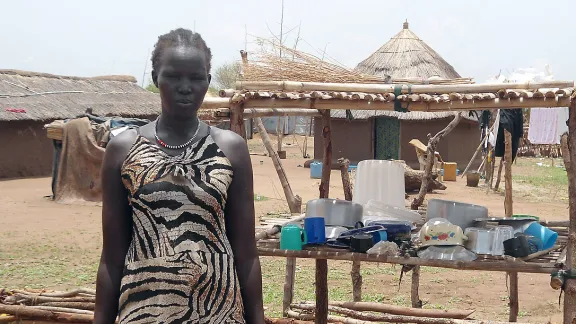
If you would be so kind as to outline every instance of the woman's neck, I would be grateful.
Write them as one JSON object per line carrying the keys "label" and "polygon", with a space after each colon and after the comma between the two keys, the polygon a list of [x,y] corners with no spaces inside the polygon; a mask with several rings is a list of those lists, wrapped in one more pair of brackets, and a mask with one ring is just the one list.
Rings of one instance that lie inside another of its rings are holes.
{"label": "woman's neck", "polygon": [[190,133],[194,133],[199,125],[199,120],[196,115],[192,118],[181,119],[165,117],[162,113],[159,117],[157,122],[159,127],[165,132],[174,134],[178,137],[189,137]]}

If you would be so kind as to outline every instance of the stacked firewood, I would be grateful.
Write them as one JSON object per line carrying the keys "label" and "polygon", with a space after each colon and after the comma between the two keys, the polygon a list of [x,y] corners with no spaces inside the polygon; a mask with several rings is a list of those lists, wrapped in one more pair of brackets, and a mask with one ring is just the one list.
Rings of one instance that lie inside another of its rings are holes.
{"label": "stacked firewood", "polygon": [[91,289],[79,289],[67,292],[51,292],[20,290],[10,290],[0,289],[0,318],[4,323],[12,319],[16,321],[24,319],[58,322],[92,323],[93,322],[95,302],[95,291]]}
{"label": "stacked firewood", "polygon": [[[0,323],[5,323],[18,322],[22,320],[28,320],[57,323],[59,322],[68,323],[92,323],[94,319],[95,299],[96,301],[95,290],[89,289],[79,289],[67,292],[51,292],[35,290],[14,290],[0,289]],[[290,323],[295,324],[307,322],[291,319],[282,319],[266,318],[266,323],[275,324],[285,324]]]}
{"label": "stacked firewood", "polygon": [[[333,323],[358,324],[365,324],[386,322],[389,323],[409,323],[432,324],[463,324],[482,323],[482,321],[468,319],[474,310],[441,310],[410,308],[371,302],[330,302],[328,308],[330,315],[328,315],[328,322]],[[314,312],[315,308],[315,304],[311,302],[301,302],[293,304],[287,312],[288,317],[293,319],[305,321],[314,321],[315,317]]]}

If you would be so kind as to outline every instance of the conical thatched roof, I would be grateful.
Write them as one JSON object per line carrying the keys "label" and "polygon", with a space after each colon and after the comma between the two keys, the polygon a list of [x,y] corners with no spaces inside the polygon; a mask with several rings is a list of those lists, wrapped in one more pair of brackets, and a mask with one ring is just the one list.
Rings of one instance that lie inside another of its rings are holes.
{"label": "conical thatched roof", "polygon": [[402,30],[389,41],[366,59],[359,63],[355,70],[360,73],[384,77],[389,76],[393,78],[427,78],[435,76],[448,79],[460,78],[460,75],[437,53],[408,28],[408,22],[405,22]]}

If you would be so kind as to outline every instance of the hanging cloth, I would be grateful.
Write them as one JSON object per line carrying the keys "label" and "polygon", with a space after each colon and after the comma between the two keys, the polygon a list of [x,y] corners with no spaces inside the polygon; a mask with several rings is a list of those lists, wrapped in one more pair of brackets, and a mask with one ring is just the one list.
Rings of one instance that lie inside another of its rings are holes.
{"label": "hanging cloth", "polygon": [[565,107],[563,108],[556,108],[557,112],[557,143],[560,143],[560,139],[563,134],[568,132],[568,126],[567,122],[569,118],[569,108]]}
{"label": "hanging cloth", "polygon": [[500,119],[495,149],[495,157],[503,157],[505,150],[505,141],[504,130],[508,130],[512,136],[512,159],[514,160],[516,156],[519,146],[519,142],[523,135],[523,118],[522,109],[504,109],[500,111]]}
{"label": "hanging cloth", "polygon": [[559,144],[558,127],[558,110],[554,108],[532,108],[530,112],[530,120],[528,134],[528,139],[531,144]]}

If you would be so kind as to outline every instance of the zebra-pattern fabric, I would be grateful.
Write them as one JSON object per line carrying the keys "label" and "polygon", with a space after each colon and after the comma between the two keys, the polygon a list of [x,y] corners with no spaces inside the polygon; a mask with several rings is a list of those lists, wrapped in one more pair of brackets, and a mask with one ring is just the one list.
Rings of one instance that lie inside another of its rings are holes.
{"label": "zebra-pattern fabric", "polygon": [[232,180],[233,172],[230,162],[208,134],[176,156],[169,155],[139,134],[122,167],[122,180],[130,195],[129,199],[133,210],[133,229],[132,240],[126,256],[119,301],[119,323],[245,323],[243,305],[231,247],[226,235],[224,213],[228,188]]}

